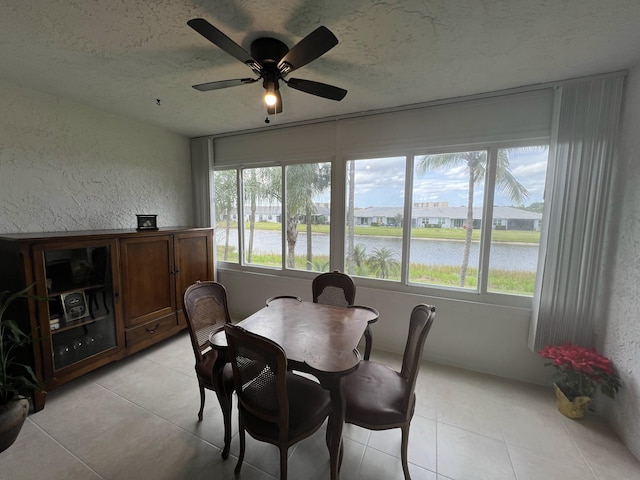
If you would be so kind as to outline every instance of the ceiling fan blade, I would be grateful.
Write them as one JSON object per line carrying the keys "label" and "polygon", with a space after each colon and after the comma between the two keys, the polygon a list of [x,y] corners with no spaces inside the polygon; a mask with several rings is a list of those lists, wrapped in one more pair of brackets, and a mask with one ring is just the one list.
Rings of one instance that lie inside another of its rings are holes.
{"label": "ceiling fan blade", "polygon": [[196,18],[188,21],[187,24],[196,31],[227,53],[242,62],[246,64],[256,72],[259,73],[261,68],[257,61],[247,52],[241,47],[222,32],[205,20],[201,18]]}
{"label": "ceiling fan blade", "polygon": [[338,101],[342,100],[347,95],[347,90],[338,87],[318,82],[295,78],[292,78],[285,82],[290,87],[298,90],[307,93],[321,97]]}
{"label": "ceiling fan blade", "polygon": [[193,88],[200,91],[207,91],[221,89],[241,85],[254,83],[258,81],[258,79],[248,78],[240,78],[242,79],[237,79],[218,81],[194,85]]}
{"label": "ceiling fan blade", "polygon": [[274,95],[276,96],[277,100],[275,105],[271,106],[267,106],[267,115],[271,115],[282,112],[282,99],[279,90],[275,90]]}
{"label": "ceiling fan blade", "polygon": [[320,26],[291,48],[287,54],[285,54],[278,64],[278,68],[283,75],[285,75],[292,71],[301,67],[316,59],[338,44],[338,40],[332,32],[324,26]]}

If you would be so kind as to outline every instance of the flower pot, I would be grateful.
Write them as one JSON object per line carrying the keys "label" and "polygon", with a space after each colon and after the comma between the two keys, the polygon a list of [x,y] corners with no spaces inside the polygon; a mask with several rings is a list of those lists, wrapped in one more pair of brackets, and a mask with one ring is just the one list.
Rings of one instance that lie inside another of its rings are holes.
{"label": "flower pot", "polygon": [[27,399],[20,399],[13,402],[0,406],[0,452],[2,452],[11,446],[15,442],[28,414],[29,408],[29,403]]}
{"label": "flower pot", "polygon": [[591,403],[592,399],[587,396],[580,396],[576,397],[571,400],[567,397],[558,385],[554,383],[553,384],[557,400],[558,411],[569,418],[576,419],[582,419]]}

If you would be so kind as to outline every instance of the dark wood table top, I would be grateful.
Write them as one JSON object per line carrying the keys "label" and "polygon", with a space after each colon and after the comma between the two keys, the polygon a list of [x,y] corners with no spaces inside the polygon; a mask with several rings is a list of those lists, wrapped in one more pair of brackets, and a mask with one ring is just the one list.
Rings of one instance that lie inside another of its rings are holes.
{"label": "dark wood table top", "polygon": [[[279,344],[285,352],[289,361],[308,365],[311,369],[327,373],[347,373],[356,367],[360,359],[356,348],[367,325],[377,320],[377,311],[362,306],[339,307],[308,302],[286,297],[273,300],[266,306],[237,324],[250,332],[269,338]],[[226,338],[223,330],[211,336],[210,341],[214,348],[226,348]]]}

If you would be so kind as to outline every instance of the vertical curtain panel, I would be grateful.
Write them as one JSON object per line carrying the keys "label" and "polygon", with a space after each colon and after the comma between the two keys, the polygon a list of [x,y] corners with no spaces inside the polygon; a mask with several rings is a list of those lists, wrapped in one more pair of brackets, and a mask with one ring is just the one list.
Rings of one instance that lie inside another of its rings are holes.
{"label": "vertical curtain panel", "polygon": [[570,342],[592,347],[597,312],[596,297],[601,265],[601,250],[607,206],[607,200],[623,91],[624,73],[576,82],[558,87],[554,116],[554,128],[547,175],[543,232],[528,347],[536,352],[546,345]]}
{"label": "vertical curtain panel", "polygon": [[196,227],[209,227],[213,226],[213,214],[212,209],[213,201],[213,189],[212,185],[213,179],[210,173],[213,167],[213,141],[209,136],[191,139],[191,167],[193,198],[194,211],[193,220]]}

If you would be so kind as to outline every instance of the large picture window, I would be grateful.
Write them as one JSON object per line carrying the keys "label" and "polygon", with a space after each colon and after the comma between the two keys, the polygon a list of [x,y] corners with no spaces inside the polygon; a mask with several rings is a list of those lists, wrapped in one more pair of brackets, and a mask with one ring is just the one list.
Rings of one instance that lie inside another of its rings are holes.
{"label": "large picture window", "polygon": [[[237,222],[234,193],[237,189],[235,169],[216,172],[216,206],[218,226],[218,259],[245,265],[319,272],[337,269],[354,276],[414,286],[424,286],[474,292],[533,296],[540,236],[548,146],[485,146],[481,148],[351,160],[344,162],[344,210],[343,265],[330,265],[331,238],[331,164],[327,162],[241,169],[243,222]],[[242,259],[234,236],[243,239]],[[241,228],[241,238],[235,229],[239,224]]]}

